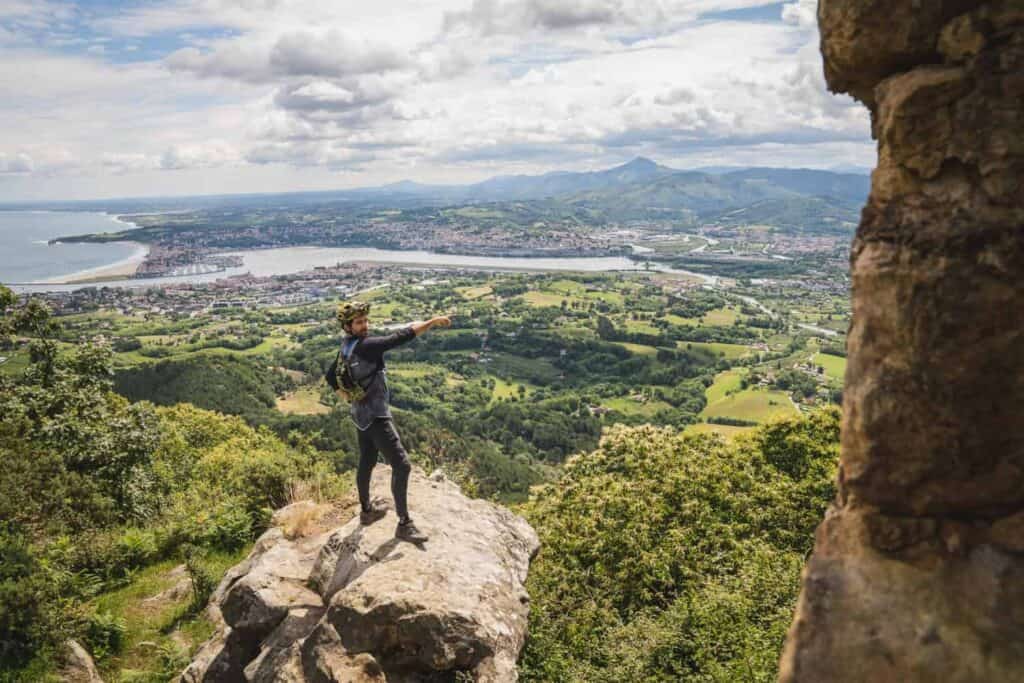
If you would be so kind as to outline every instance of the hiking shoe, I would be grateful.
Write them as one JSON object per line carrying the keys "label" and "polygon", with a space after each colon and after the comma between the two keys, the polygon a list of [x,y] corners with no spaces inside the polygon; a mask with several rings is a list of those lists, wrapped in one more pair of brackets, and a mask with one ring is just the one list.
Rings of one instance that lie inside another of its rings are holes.
{"label": "hiking shoe", "polygon": [[387,513],[388,507],[381,501],[372,501],[368,510],[361,509],[360,514],[360,522],[364,525],[368,525],[384,517]]}
{"label": "hiking shoe", "polygon": [[416,544],[420,544],[426,542],[429,537],[417,528],[410,519],[407,523],[399,523],[396,528],[395,537]]}

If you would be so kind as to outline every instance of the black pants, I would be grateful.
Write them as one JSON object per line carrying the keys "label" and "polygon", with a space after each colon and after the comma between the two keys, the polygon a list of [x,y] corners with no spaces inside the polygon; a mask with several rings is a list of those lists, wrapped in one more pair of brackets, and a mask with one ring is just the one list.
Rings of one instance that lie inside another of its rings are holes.
{"label": "black pants", "polygon": [[403,446],[392,419],[388,418],[375,418],[367,430],[357,430],[360,458],[357,473],[357,485],[360,502],[364,508],[370,506],[369,491],[371,475],[378,458],[378,453],[383,454],[386,461],[392,468],[391,488],[397,514],[400,520],[408,520],[407,491],[408,481],[411,469],[408,455]]}

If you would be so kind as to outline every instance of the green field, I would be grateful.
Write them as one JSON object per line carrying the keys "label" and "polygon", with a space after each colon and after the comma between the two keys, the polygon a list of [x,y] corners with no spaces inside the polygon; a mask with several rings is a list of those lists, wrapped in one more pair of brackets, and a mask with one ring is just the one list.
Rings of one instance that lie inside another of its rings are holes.
{"label": "green field", "polygon": [[278,398],[275,406],[282,412],[288,414],[309,415],[329,413],[332,409],[320,402],[320,390],[318,386],[305,386]]}
{"label": "green field", "polygon": [[527,292],[522,295],[524,300],[531,305],[536,307],[551,306],[560,307],[562,301],[566,301],[567,305],[578,304],[584,304],[595,301],[603,301],[615,306],[622,306],[625,300],[622,293],[615,291],[587,291],[586,287],[580,283],[569,280],[559,280],[548,284],[542,289]]}
{"label": "green field", "polygon": [[562,279],[547,284],[547,288],[555,292],[572,295],[584,295],[586,291],[586,287],[581,283],[571,280]]}
{"label": "green field", "polygon": [[763,422],[775,417],[796,415],[798,412],[787,394],[781,391],[773,391],[758,389],[747,389],[726,397],[714,403],[707,406],[701,414],[703,418],[722,417],[738,419],[755,422]]}
{"label": "green field", "polygon": [[722,400],[730,393],[734,393],[740,390],[742,379],[744,372],[740,370],[731,370],[718,373],[713,384],[705,390],[706,399],[709,406]]}
{"label": "green field", "polygon": [[523,382],[508,381],[498,377],[494,377],[495,387],[492,393],[492,401],[496,401],[519,396],[519,386],[524,387],[524,395],[527,396],[535,390],[535,387],[527,383]]}
{"label": "green field", "polygon": [[702,323],[702,319],[696,318],[687,318],[672,314],[667,314],[661,317],[672,325],[681,326],[698,326]]}
{"label": "green field", "polygon": [[707,312],[703,317],[702,321],[705,326],[731,326],[738,320],[739,314],[737,310],[730,308],[721,308]]}
{"label": "green field", "polygon": [[588,291],[588,286],[582,283],[566,279],[561,279],[548,284],[545,288],[554,292],[566,295],[570,295],[585,299],[595,300],[599,300],[616,305],[622,305],[624,301],[624,294],[620,291],[609,291],[593,288]]}
{"label": "green field", "polygon": [[813,358],[814,363],[823,367],[827,376],[832,379],[837,379],[841,381],[844,379],[846,367],[846,358],[824,353],[817,353]]}
{"label": "green field", "polygon": [[657,400],[650,400],[646,402],[639,402],[627,397],[620,397],[603,400],[601,405],[613,410],[620,412],[626,415],[641,415],[647,417],[652,417],[660,410],[667,409],[671,409],[671,405],[663,401]]}
{"label": "green field", "polygon": [[552,293],[543,291],[530,291],[523,294],[523,299],[532,306],[539,307],[560,307],[563,300],[567,301],[567,305],[572,302],[573,297],[561,294]]}
{"label": "green field", "polygon": [[628,333],[637,333],[655,335],[661,335],[661,330],[649,322],[641,320],[626,320],[623,325]]}
{"label": "green field", "polygon": [[493,293],[493,289],[487,285],[482,286],[468,287],[460,287],[455,289],[466,299],[471,300],[483,297]]}
{"label": "green field", "polygon": [[752,350],[747,346],[739,344],[720,343],[712,342],[698,342],[680,341],[677,346],[682,349],[691,348],[695,349],[700,348],[712,351],[716,355],[721,356],[728,360],[732,360],[753,354]]}
{"label": "green field", "polygon": [[426,363],[414,362],[392,362],[387,365],[387,373],[390,375],[396,375],[404,377],[417,378],[425,376],[439,369],[438,367]]}
{"label": "green field", "polygon": [[488,367],[492,372],[507,379],[512,378],[524,380],[538,380],[542,383],[548,383],[556,381],[559,377],[560,371],[548,361],[543,359],[531,359],[504,353],[491,353],[491,362]]}
{"label": "green field", "polygon": [[231,349],[223,347],[195,348],[187,344],[176,347],[169,347],[173,351],[166,356],[157,357],[144,355],[137,350],[125,352],[115,353],[115,363],[120,367],[151,362],[157,362],[162,360],[181,359],[191,355],[229,355],[252,356],[264,355],[276,349],[285,349],[296,348],[301,345],[282,336],[271,335],[255,346],[242,350]]}
{"label": "green field", "polygon": [[705,423],[696,423],[685,427],[684,434],[697,434],[714,433],[719,434],[727,439],[731,439],[738,435],[751,431],[755,427],[746,427]]}
{"label": "green field", "polygon": [[635,354],[645,356],[655,356],[657,353],[657,348],[646,345],[623,342],[612,342],[626,349]]}
{"label": "green field", "polygon": [[4,363],[0,363],[0,374],[8,374],[15,375],[22,372],[28,368],[29,364],[29,355],[27,351],[2,351],[0,356],[4,356],[8,359]]}

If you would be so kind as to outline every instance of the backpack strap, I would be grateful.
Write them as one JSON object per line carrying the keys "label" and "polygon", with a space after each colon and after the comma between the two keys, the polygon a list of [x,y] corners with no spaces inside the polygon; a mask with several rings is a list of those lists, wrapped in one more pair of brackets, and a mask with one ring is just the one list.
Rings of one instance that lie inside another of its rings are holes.
{"label": "backpack strap", "polygon": [[353,337],[345,343],[342,349],[342,357],[347,361],[351,355],[356,345],[361,339],[358,337]]}
{"label": "backpack strap", "polygon": [[[357,344],[361,341],[361,337],[353,337],[344,344],[340,352],[343,362],[347,363]],[[362,387],[365,391],[373,381],[379,369],[379,364],[369,376],[368,374],[369,381],[364,385],[353,377],[352,380]]]}

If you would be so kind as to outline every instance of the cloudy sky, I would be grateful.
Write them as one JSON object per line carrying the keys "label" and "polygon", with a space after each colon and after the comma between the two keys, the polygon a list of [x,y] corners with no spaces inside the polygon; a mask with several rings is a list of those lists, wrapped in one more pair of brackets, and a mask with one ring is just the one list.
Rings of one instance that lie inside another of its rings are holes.
{"label": "cloudy sky", "polygon": [[372,185],[406,179],[432,183],[468,182],[498,174],[600,169],[642,155],[679,168],[731,165],[799,166],[820,168],[871,167],[875,158],[866,112],[849,99],[828,94],[822,76],[813,0],[769,3],[753,0],[182,0],[175,2],[0,0],[0,200],[82,198],[326,189]]}

